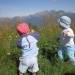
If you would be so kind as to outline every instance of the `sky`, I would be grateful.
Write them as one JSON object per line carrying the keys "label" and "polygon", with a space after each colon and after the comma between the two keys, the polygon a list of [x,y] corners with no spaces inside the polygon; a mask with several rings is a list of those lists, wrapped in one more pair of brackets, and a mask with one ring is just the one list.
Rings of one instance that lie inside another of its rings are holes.
{"label": "sky", "polygon": [[59,11],[57,10],[63,10],[67,12],[68,11],[69,11],[73,12],[71,11],[75,12],[75,0],[0,0],[0,17],[9,17],[22,16],[26,16],[31,15],[36,13],[41,12],[45,10],[50,10],[48,11],[53,10]]}

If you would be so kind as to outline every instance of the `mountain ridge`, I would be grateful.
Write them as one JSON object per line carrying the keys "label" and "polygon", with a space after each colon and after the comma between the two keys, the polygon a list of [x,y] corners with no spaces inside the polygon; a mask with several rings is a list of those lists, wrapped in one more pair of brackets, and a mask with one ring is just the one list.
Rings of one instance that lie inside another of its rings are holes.
{"label": "mountain ridge", "polygon": [[0,19],[0,23],[1,23],[6,19],[8,19],[12,22],[10,23],[15,23],[16,21],[20,21],[28,23],[31,23],[35,25],[40,26],[42,22],[45,17],[45,16],[50,17],[50,20],[53,19],[53,21],[57,21],[57,19],[64,15],[68,16],[72,19],[73,23],[75,19],[75,13],[70,12],[66,12],[62,10],[54,11],[56,10],[47,11],[49,10],[44,10],[44,11],[36,13],[31,15],[25,16],[19,17],[21,16],[16,16],[12,18],[8,18],[8,17],[5,18],[1,17]]}

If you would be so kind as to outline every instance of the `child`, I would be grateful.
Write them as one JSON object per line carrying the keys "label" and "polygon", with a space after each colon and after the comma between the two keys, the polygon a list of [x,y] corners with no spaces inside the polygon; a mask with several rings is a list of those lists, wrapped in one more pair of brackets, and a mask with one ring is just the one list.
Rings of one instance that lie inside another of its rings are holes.
{"label": "child", "polygon": [[18,59],[20,60],[19,67],[19,75],[24,75],[22,74],[27,72],[27,70],[33,74],[31,75],[36,75],[36,72],[39,70],[38,65],[37,57],[39,48],[37,47],[37,43],[39,39],[40,36],[41,35],[33,30],[31,30],[31,33],[29,27],[26,23],[22,23],[18,25],[17,28],[17,32],[19,33],[20,37],[17,42],[17,47],[21,49],[22,50],[22,54],[20,58]]}
{"label": "child", "polygon": [[71,20],[68,16],[63,16],[59,19],[58,20],[59,25],[62,30],[58,39],[60,38],[62,45],[58,50],[58,55],[61,60],[65,61],[65,60],[63,52],[67,52],[66,53],[68,56],[70,61],[75,65],[75,61],[74,52],[75,47],[74,44],[74,33],[72,29],[70,28]]}

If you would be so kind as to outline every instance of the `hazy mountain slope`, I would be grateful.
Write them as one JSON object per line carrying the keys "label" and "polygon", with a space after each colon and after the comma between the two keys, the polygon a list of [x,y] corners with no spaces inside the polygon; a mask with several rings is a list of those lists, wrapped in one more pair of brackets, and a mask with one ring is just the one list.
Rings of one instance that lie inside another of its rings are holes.
{"label": "hazy mountain slope", "polygon": [[[11,21],[10,19],[11,23],[15,23],[16,21],[20,21],[28,23],[31,23],[35,25],[40,26],[42,22],[46,15],[47,16],[48,16],[50,20],[54,20],[52,21],[57,22],[57,19],[63,15],[67,15],[68,16],[72,19],[73,23],[75,23],[74,20],[75,22],[75,13],[70,12],[72,13],[68,12],[66,12],[62,10],[57,11],[53,10],[50,11],[46,10],[45,11],[36,13],[32,15],[20,17],[18,16],[11,18],[10,17]],[[0,18],[0,24],[6,19],[4,18]]]}

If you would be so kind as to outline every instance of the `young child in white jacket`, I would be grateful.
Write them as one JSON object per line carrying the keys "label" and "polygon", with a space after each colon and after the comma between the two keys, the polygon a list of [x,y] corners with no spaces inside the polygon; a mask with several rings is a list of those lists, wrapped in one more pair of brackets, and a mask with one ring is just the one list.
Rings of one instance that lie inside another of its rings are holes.
{"label": "young child in white jacket", "polygon": [[21,49],[22,53],[21,57],[18,59],[20,60],[19,67],[19,75],[24,75],[22,74],[27,72],[27,70],[33,74],[31,75],[36,75],[36,72],[39,70],[38,65],[37,57],[39,48],[37,47],[37,43],[40,37],[40,34],[39,33],[34,31],[35,30],[31,30],[31,33],[29,27],[26,23],[22,23],[18,25],[17,28],[17,32],[18,32],[20,36],[17,42],[17,47]]}
{"label": "young child in white jacket", "polygon": [[73,64],[74,66],[75,64],[75,59],[74,54],[75,50],[74,39],[74,33],[72,29],[70,28],[71,20],[68,16],[63,16],[59,19],[58,20],[59,25],[62,30],[60,34],[59,39],[61,40],[62,46],[60,46],[60,48],[58,50],[58,55],[61,60],[65,61],[64,54],[65,51],[67,55],[68,55],[69,59]]}

